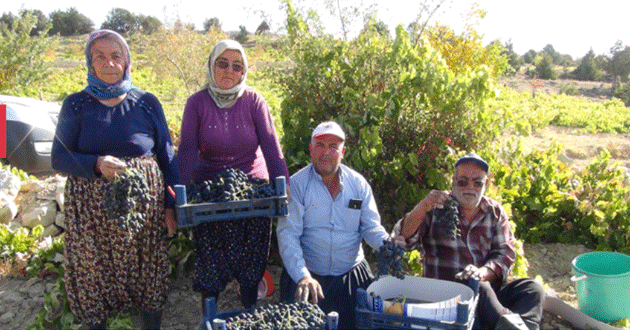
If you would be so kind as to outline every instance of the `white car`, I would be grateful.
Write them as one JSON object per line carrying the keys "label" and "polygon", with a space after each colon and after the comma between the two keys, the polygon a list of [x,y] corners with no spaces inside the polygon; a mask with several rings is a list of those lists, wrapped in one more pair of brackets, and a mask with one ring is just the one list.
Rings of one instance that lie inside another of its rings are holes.
{"label": "white car", "polygon": [[60,104],[22,97],[0,95],[0,104],[6,104],[6,146],[7,153],[5,159],[0,159],[2,163],[9,164],[30,174],[50,173],[54,172],[51,165],[51,152],[57,121],[61,106]]}

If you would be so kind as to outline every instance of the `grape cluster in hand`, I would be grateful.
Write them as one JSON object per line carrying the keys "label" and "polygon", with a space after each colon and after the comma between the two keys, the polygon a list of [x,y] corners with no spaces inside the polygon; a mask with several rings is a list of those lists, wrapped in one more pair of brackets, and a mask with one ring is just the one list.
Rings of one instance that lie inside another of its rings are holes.
{"label": "grape cluster in hand", "polygon": [[260,306],[248,313],[242,313],[226,320],[226,325],[228,330],[279,330],[288,329],[295,330],[304,329],[315,330],[326,330],[326,316],[319,306],[305,302],[297,302],[290,304],[284,304]]}
{"label": "grape cluster in hand", "polygon": [[134,233],[138,232],[142,226],[145,219],[145,215],[137,210],[138,206],[146,205],[154,199],[150,194],[150,190],[144,177],[137,168],[126,168],[123,172],[116,175],[115,179],[108,184],[105,190],[104,195],[105,199],[104,204],[107,218],[116,220],[118,227],[124,230],[129,230]]}
{"label": "grape cluster in hand", "polygon": [[254,178],[250,180],[245,173],[238,169],[229,168],[223,171],[210,180],[197,184],[191,184],[186,187],[187,197],[188,204],[203,203],[209,203],[244,200],[259,198],[271,197],[275,196],[275,191],[272,184],[266,180]]}
{"label": "grape cluster in hand", "polygon": [[391,240],[384,240],[382,245],[377,252],[377,260],[376,279],[381,276],[388,274],[400,279],[404,279],[403,266],[403,256],[406,251],[405,247],[400,246],[396,244]]}
{"label": "grape cluster in hand", "polygon": [[461,231],[459,228],[459,211],[458,209],[459,203],[453,194],[450,194],[448,199],[445,203],[442,209],[437,209],[437,222],[441,224],[447,228],[450,235],[451,239],[455,239],[461,237]]}

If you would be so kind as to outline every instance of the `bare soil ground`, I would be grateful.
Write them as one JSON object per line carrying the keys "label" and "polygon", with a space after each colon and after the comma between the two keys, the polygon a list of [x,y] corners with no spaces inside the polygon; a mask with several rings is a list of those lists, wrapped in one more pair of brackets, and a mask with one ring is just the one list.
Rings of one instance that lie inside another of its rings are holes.
{"label": "bare soil ground", "polygon": [[[530,151],[534,149],[545,149],[555,141],[562,145],[563,153],[578,169],[588,165],[605,147],[611,155],[611,158],[626,167],[630,167],[630,134],[613,134],[609,133],[591,134],[582,133],[576,128],[553,126],[549,126],[541,130],[534,132],[529,136],[521,137],[525,151]],[[597,82],[557,79],[559,80],[539,80],[542,86],[537,89],[539,93],[546,93],[559,94],[562,86],[575,86],[578,92],[577,97],[583,97],[595,102],[603,102],[610,99],[612,95],[612,84],[607,82]],[[499,84],[521,92],[532,92],[532,79],[520,73],[513,77],[502,78]]]}

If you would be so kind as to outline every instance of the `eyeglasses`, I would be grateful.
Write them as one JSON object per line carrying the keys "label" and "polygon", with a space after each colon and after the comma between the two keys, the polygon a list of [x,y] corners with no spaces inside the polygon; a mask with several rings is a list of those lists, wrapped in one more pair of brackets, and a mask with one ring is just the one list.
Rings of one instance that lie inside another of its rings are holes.
{"label": "eyeglasses", "polygon": [[[228,68],[230,65],[230,63],[226,61],[224,61],[218,60],[220,61],[216,61],[215,64],[218,68],[223,69],[228,69]],[[236,72],[242,72],[244,68],[244,66],[239,64],[233,63],[231,65],[233,71]]]}
{"label": "eyeglasses", "polygon": [[[471,182],[467,180],[457,180],[456,185],[457,183],[457,186],[464,188],[468,186]],[[472,184],[474,188],[481,188],[483,187],[485,183],[482,181],[472,181]]]}

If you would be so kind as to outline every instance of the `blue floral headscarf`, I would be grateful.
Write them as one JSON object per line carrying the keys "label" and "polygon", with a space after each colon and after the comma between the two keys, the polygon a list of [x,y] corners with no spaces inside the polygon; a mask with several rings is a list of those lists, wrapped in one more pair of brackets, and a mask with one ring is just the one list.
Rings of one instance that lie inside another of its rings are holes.
{"label": "blue floral headscarf", "polygon": [[[95,31],[90,34],[86,43],[85,51],[86,61],[88,72],[87,81],[88,85],[84,90],[89,94],[98,99],[111,99],[124,94],[137,87],[133,86],[130,71],[131,62],[129,48],[124,38],[119,34],[114,31],[105,29]],[[115,40],[122,48],[126,61],[124,74],[122,80],[114,84],[107,84],[96,77],[96,73],[93,66],[91,50],[93,43],[97,40],[109,36],[113,36]]]}

